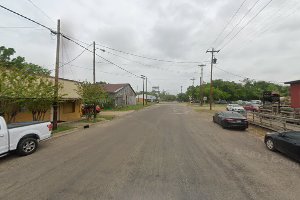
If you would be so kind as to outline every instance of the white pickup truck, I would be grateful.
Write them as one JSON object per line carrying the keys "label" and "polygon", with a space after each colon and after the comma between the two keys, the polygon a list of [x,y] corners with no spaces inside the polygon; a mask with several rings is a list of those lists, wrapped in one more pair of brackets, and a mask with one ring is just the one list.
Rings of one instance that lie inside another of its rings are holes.
{"label": "white pickup truck", "polygon": [[38,144],[40,140],[45,140],[51,136],[52,126],[51,122],[31,122],[15,123],[7,125],[3,117],[0,116],[0,157],[8,153],[8,152],[16,150],[18,154],[23,156],[28,155],[36,151]]}

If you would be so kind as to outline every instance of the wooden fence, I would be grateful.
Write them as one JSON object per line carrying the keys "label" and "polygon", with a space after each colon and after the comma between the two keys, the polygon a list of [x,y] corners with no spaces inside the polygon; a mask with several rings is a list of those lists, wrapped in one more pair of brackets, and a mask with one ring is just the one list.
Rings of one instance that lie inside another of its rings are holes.
{"label": "wooden fence", "polygon": [[289,130],[300,131],[300,119],[298,119],[276,115],[262,113],[256,112],[247,112],[247,118],[250,124],[252,124],[265,128],[276,131],[284,131]]}

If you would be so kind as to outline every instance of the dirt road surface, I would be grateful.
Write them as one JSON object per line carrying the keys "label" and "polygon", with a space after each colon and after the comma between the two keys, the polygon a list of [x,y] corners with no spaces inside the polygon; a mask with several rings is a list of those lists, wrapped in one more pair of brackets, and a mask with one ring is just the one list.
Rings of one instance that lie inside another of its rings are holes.
{"label": "dirt road surface", "polygon": [[278,199],[282,200],[287,199],[291,200],[300,198],[300,165],[278,153],[268,151],[260,139],[248,131],[235,131],[223,129],[212,122],[207,113],[196,112],[190,107],[179,104],[160,104],[127,115],[106,123],[62,137],[43,142],[37,152],[27,157],[19,157],[12,155],[0,159],[0,199],[10,200],[44,200],[111,199],[129,200],[200,199],[222,200],[261,199],[268,200]]}

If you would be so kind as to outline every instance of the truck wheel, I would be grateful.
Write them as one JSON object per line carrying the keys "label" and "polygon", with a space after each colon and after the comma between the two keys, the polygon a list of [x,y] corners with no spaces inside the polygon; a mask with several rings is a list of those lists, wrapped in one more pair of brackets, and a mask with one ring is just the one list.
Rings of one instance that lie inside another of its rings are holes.
{"label": "truck wheel", "polygon": [[22,139],[19,143],[17,147],[17,153],[21,156],[25,156],[31,154],[35,152],[38,146],[38,143],[36,139],[34,138],[24,138],[26,139]]}

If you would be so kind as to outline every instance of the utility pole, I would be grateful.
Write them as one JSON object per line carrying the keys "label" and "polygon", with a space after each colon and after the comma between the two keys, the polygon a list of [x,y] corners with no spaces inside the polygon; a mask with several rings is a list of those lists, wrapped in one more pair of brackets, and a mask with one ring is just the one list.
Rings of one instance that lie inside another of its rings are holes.
{"label": "utility pole", "polygon": [[55,130],[57,129],[58,113],[58,93],[59,85],[58,87],[59,69],[59,63],[60,39],[60,21],[58,18],[57,25],[57,32],[56,34],[57,38],[56,55],[55,72],[55,85],[54,94],[53,111],[53,130]]}
{"label": "utility pole", "polygon": [[207,65],[204,64],[201,64],[197,66],[200,66],[201,70],[200,83],[200,87],[199,85],[200,89],[199,87],[200,91],[200,104],[202,107],[203,103],[204,92],[203,88],[204,90],[203,85],[203,67]]}
{"label": "utility pole", "polygon": [[143,80],[143,107],[145,105],[144,96],[144,84],[145,76],[143,75],[141,75],[141,77]]}
{"label": "utility pole", "polygon": [[147,104],[147,76],[146,78],[146,106]]}
{"label": "utility pole", "polygon": [[182,90],[183,86],[181,86],[181,93],[182,95]]}
{"label": "utility pole", "polygon": [[[95,40],[93,43],[93,84],[95,85],[96,84],[95,69],[95,56],[96,52],[94,51],[96,51],[95,44]],[[93,111],[94,109],[94,122],[96,119],[96,114],[97,116],[96,109],[96,103],[94,103],[93,107],[94,107]]]}
{"label": "utility pole", "polygon": [[95,40],[93,43],[93,83],[95,84],[96,83],[95,72]]}
{"label": "utility pole", "polygon": [[214,50],[214,48],[211,49],[213,50],[207,50],[206,53],[209,53],[207,52],[211,53],[212,57],[211,55],[211,72],[210,76],[211,74],[210,79],[210,110],[212,110],[213,96],[213,83],[212,76],[213,64],[217,63],[216,62],[216,59],[214,57],[214,53],[217,53],[221,50]]}
{"label": "utility pole", "polygon": [[[137,87],[137,90],[136,90],[138,94],[138,85]],[[138,103],[139,101],[139,93],[138,95]]]}
{"label": "utility pole", "polygon": [[194,87],[194,84],[195,78],[191,78],[193,79],[189,79],[192,80],[193,84]]}

